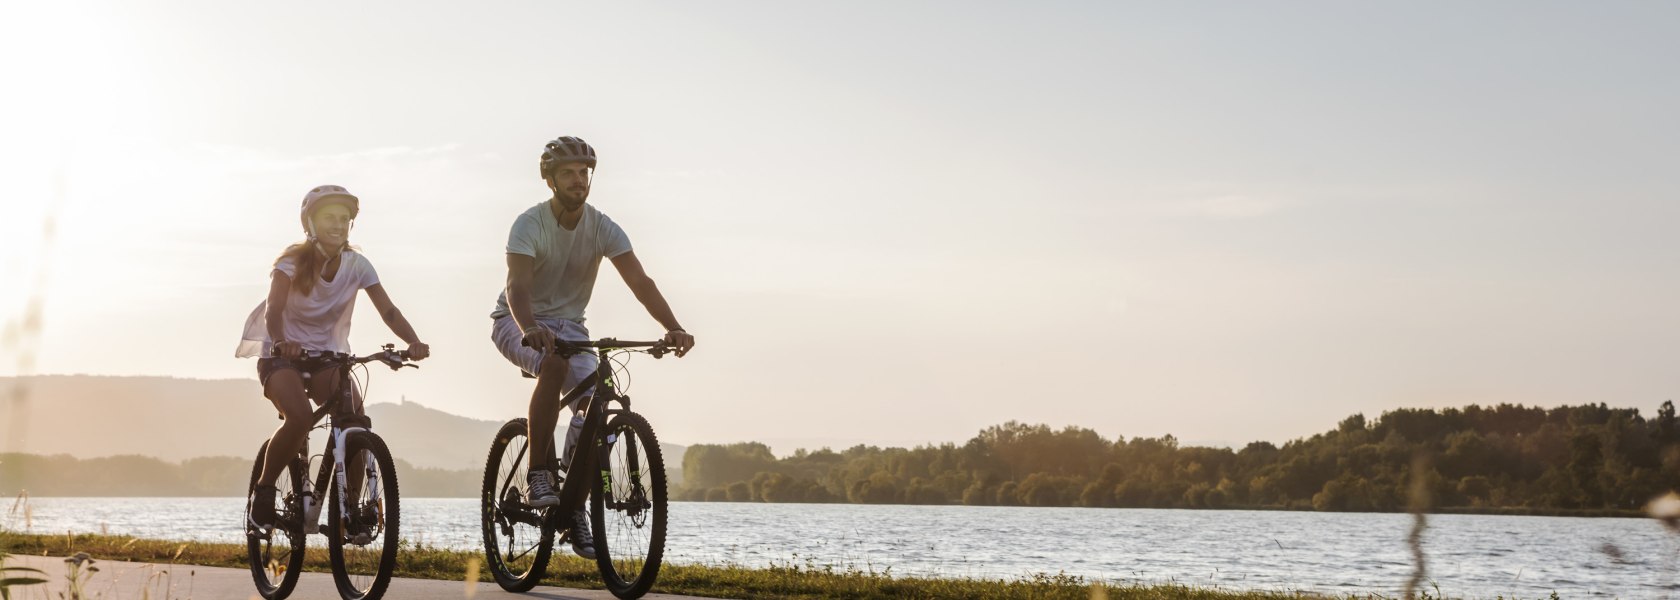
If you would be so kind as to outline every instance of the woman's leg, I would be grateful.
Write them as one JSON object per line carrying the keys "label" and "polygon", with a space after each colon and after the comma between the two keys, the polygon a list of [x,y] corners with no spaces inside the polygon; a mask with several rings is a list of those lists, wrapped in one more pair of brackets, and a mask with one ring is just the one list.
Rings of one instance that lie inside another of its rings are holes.
{"label": "woman's leg", "polygon": [[258,483],[262,486],[273,486],[286,466],[297,454],[309,432],[312,414],[301,377],[296,369],[288,366],[280,368],[270,375],[265,385],[265,394],[284,416],[284,421],[271,436],[262,473]]}

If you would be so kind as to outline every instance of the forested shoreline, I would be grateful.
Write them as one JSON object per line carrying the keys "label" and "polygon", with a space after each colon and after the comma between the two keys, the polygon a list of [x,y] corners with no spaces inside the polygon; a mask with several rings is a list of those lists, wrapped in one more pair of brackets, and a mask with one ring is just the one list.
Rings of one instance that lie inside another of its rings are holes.
{"label": "forested shoreline", "polygon": [[[843,450],[802,450],[778,459],[765,444],[694,445],[682,457],[667,457],[667,469],[682,469],[684,485],[672,486],[673,499],[699,501],[1364,511],[1407,510],[1412,472],[1420,465],[1432,510],[1500,514],[1629,514],[1659,494],[1680,488],[1680,432],[1672,402],[1665,402],[1654,418],[1644,418],[1637,409],[1610,408],[1603,404],[1543,408],[1518,405],[1389,411],[1370,421],[1357,413],[1326,432],[1278,445],[1257,441],[1238,448],[1181,446],[1173,436],[1110,439],[1091,429],[1010,422],[985,429],[965,443],[899,448],[859,445]],[[9,496],[242,496],[250,476],[249,458],[207,457],[175,463],[142,456],[79,458],[63,455],[0,454],[0,494]],[[405,495],[412,497],[475,497],[482,477],[478,471],[419,468],[400,462],[398,471]]]}
{"label": "forested shoreline", "polygon": [[1615,514],[1637,510],[1656,495],[1680,487],[1680,439],[1673,402],[1665,402],[1654,419],[1643,418],[1637,409],[1610,408],[1604,404],[1544,408],[1507,404],[1441,409],[1398,409],[1368,421],[1361,413],[1348,417],[1332,430],[1281,445],[1255,441],[1239,449],[1181,446],[1173,436],[1107,439],[1097,431],[1081,427],[1053,428],[1014,422],[988,428],[964,444],[946,444],[905,449],[858,445],[844,450],[799,451],[777,459],[764,444],[694,445],[682,460],[687,484],[675,495],[683,500],[1159,508],[1240,508],[1345,511],[1396,511],[1408,508],[1413,464],[1421,465],[1431,506],[1440,510],[1518,514]]}

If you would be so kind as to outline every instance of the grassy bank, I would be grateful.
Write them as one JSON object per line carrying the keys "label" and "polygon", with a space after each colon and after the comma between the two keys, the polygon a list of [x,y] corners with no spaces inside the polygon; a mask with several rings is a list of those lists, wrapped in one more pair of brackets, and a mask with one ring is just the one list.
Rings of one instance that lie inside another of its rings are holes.
{"label": "grassy bank", "polygon": [[[1228,591],[1184,586],[1100,586],[1077,577],[1046,576],[1017,580],[926,579],[808,564],[790,564],[761,569],[729,566],[664,566],[655,588],[656,592],[727,598],[830,599],[1049,599],[1089,600],[1095,598],[1154,600],[1205,599],[1214,600],[1250,600],[1317,597],[1309,594]],[[84,551],[96,559],[107,560],[246,568],[245,547],[240,545],[139,539],[125,536],[24,534],[0,532],[0,551],[23,555],[65,556]],[[397,577],[463,580],[469,564],[481,562],[480,554],[431,548],[405,547],[397,560]],[[544,583],[567,587],[600,589],[595,563],[557,552]],[[306,556],[306,571],[329,571],[325,549],[311,545]],[[488,582],[488,573],[479,577]]]}

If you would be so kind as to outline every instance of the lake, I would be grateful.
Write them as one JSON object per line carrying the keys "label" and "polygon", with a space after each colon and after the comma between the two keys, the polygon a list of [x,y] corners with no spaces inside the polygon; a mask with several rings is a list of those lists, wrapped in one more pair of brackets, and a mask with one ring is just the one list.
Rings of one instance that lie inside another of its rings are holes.
{"label": "lake", "polygon": [[[1413,520],[1406,514],[1246,511],[673,502],[666,556],[671,562],[760,566],[793,562],[938,577],[1015,578],[1037,573],[1064,573],[1121,584],[1173,582],[1206,587],[1397,595],[1413,571],[1405,540]],[[1449,596],[1546,598],[1554,590],[1564,597],[1662,598],[1680,594],[1680,538],[1650,519],[1458,515],[1431,515],[1423,543],[1432,584]],[[242,498],[32,498],[28,524],[21,513],[0,514],[0,525],[15,531],[112,533],[151,538],[241,543]],[[433,546],[482,551],[476,499],[404,498],[403,537]]]}

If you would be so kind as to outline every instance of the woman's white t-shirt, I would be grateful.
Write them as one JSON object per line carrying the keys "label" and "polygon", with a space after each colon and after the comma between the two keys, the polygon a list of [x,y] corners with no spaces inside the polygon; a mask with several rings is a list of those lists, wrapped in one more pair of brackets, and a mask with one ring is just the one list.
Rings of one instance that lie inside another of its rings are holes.
{"label": "woman's white t-shirt", "polygon": [[[341,256],[341,264],[332,282],[317,278],[309,295],[301,294],[294,285],[288,297],[284,315],[283,334],[285,340],[299,343],[305,350],[350,353],[348,337],[357,292],[379,283],[377,272],[362,254],[346,249]],[[248,317],[241,342],[236,352],[236,357],[272,357],[272,342],[269,338],[266,317],[267,303],[264,299]],[[274,270],[296,279],[296,262],[290,256],[276,263]]]}

